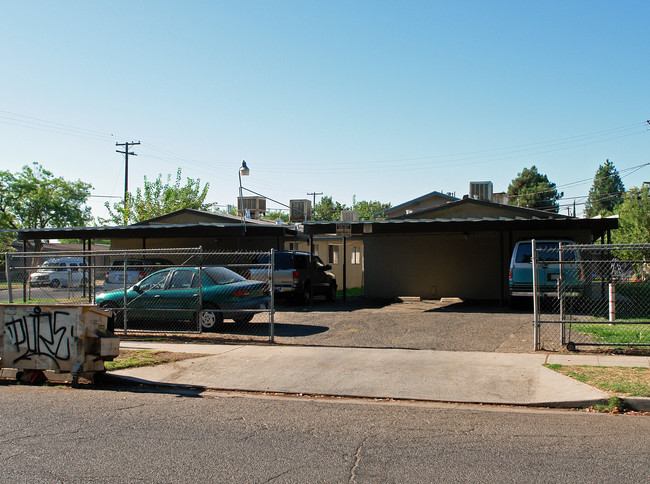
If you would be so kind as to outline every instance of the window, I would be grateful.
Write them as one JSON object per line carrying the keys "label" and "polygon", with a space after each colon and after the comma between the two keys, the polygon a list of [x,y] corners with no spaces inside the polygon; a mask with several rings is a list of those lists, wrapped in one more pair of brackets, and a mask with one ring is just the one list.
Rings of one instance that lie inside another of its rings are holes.
{"label": "window", "polygon": [[153,274],[142,281],[139,286],[142,291],[155,290],[159,290],[163,289],[166,277],[169,273],[166,271]]}
{"label": "window", "polygon": [[314,244],[313,247],[313,253],[315,256],[319,256],[319,246],[318,244]]}
{"label": "window", "polygon": [[194,278],[194,272],[189,270],[177,270],[172,277],[169,285],[170,289],[186,289],[198,287],[198,278]]}
{"label": "window", "polygon": [[352,248],[351,246],[351,264],[356,265],[361,264],[361,251],[360,247],[353,246]]}
{"label": "window", "polygon": [[299,243],[297,242],[291,242],[289,243],[288,244],[288,250],[291,251],[299,251]]}
{"label": "window", "polygon": [[339,264],[339,247],[336,245],[330,245],[328,246],[329,252],[329,263],[332,264]]}

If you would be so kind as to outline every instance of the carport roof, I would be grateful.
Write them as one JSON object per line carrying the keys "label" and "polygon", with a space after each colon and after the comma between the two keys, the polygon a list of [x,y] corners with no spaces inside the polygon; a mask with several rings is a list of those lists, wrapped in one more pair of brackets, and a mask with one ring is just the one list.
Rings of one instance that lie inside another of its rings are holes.
{"label": "carport roof", "polygon": [[[488,231],[529,230],[590,230],[593,235],[600,235],[606,231],[618,228],[618,217],[585,219],[579,218],[543,219],[539,218],[507,217],[484,217],[480,218],[455,218],[388,220],[350,222],[351,235],[374,235],[465,232]],[[337,232],[337,222],[305,222],[304,227],[304,234],[311,235],[332,234]]]}
{"label": "carport roof", "polygon": [[293,236],[297,234],[295,228],[277,225],[246,224],[246,230],[245,234],[241,224],[195,223],[193,224],[146,225],[139,225],[104,227],[83,227],[61,228],[27,229],[16,230],[19,240],[52,239],[81,239],[85,240],[94,239],[145,238],[194,237],[209,237],[213,236],[228,237]]}

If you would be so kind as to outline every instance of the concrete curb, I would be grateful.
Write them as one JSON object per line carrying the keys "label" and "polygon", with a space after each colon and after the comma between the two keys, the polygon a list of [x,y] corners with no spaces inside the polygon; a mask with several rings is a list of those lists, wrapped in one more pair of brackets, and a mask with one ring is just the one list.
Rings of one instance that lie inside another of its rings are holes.
{"label": "concrete curb", "polygon": [[635,411],[646,412],[650,412],[650,397],[620,397],[622,401],[628,409]]}
{"label": "concrete curb", "polygon": [[311,393],[298,393],[268,389],[263,391],[256,389],[215,387],[151,381],[131,376],[107,373],[105,381],[117,384],[121,382],[144,387],[163,388],[185,392],[195,392],[210,391],[268,395],[275,394],[290,397],[294,396],[309,397],[322,397],[335,399],[368,400],[374,401],[381,400],[388,400],[398,402],[436,403],[473,406],[477,405],[495,407],[518,407],[543,409],[547,408],[558,409],[585,409],[597,405],[604,405],[608,404],[608,399],[597,399],[574,401],[563,401],[528,403],[521,403],[469,401],[454,401],[439,399],[432,399],[366,396],[339,394]]}

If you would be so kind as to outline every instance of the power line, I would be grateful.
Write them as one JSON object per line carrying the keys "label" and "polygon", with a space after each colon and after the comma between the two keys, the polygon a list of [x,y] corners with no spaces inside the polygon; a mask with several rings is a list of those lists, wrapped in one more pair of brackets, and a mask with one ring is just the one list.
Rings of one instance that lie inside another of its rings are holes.
{"label": "power line", "polygon": [[[556,186],[555,188],[533,192],[527,192],[522,194],[509,196],[509,198],[514,198],[514,199],[527,196],[547,193],[551,193],[558,190],[556,189],[571,187],[584,183],[604,179],[618,175],[622,178],[629,176],[644,167],[650,165],[650,162],[619,170],[615,170],[612,174],[598,177],[598,176],[591,178]],[[628,171],[631,172],[621,176],[620,174]]]}

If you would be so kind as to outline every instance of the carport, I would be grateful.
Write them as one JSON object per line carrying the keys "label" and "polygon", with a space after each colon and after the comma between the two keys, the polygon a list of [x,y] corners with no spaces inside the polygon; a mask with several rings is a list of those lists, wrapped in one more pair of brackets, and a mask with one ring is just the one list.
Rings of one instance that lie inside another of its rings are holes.
{"label": "carport", "polygon": [[[351,223],[351,236],[361,237],[364,244],[364,292],[367,297],[382,299],[393,299],[400,296],[413,296],[425,299],[438,299],[446,297],[457,297],[467,300],[493,301],[504,305],[509,298],[507,285],[510,256],[515,242],[522,239],[565,238],[588,244],[598,240],[604,242],[610,240],[610,231],[618,227],[618,218],[583,219],[545,214],[546,218],[524,218],[519,216],[384,220]],[[304,232],[311,237],[336,233],[337,223],[305,223]]]}
{"label": "carport", "polygon": [[86,227],[64,228],[26,229],[18,230],[18,239],[25,243],[31,240],[58,239],[79,239],[83,241],[84,250],[90,250],[93,240],[111,240],[111,249],[150,249],[192,247],[201,247],[205,250],[226,250],[230,251],[282,249],[286,237],[293,238],[298,234],[294,227],[283,226],[272,224],[252,224],[249,220],[244,229],[243,224],[206,223],[191,223],[140,225],[133,225],[121,227]]}

